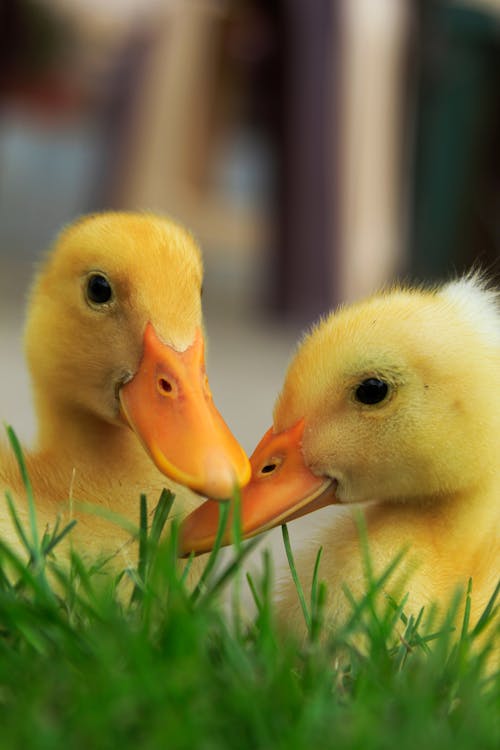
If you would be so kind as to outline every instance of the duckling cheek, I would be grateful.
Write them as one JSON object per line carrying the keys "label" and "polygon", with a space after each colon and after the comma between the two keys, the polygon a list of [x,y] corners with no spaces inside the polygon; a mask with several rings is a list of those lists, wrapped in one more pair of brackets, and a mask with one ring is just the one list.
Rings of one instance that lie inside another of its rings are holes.
{"label": "duckling cheek", "polygon": [[229,430],[213,403],[204,369],[203,342],[201,331],[197,332],[193,344],[181,353],[159,341],[152,325],[148,323],[145,331],[143,356],[138,370],[132,379],[121,388],[119,395],[122,410],[128,423],[135,431],[158,468],[170,478],[202,494],[222,499],[231,496],[235,485],[244,485],[251,475],[248,458]]}

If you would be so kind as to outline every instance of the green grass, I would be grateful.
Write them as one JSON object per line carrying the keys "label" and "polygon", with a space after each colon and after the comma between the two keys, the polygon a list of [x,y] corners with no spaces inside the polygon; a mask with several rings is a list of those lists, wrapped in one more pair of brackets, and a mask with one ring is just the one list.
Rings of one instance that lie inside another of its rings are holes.
{"label": "green grass", "polygon": [[[216,565],[217,551],[211,555],[197,584],[190,585],[176,558],[177,526],[161,541],[161,533],[175,498],[165,491],[157,504],[150,527],[146,497],[139,499],[138,564],[115,578],[73,554],[67,568],[59,567],[53,554],[68,529],[57,528],[41,536],[37,533],[34,501],[28,529],[18,528],[25,554],[16,554],[0,541],[0,748],[185,748],[190,750],[339,748],[474,749],[499,748],[500,680],[485,669],[487,646],[470,651],[481,628],[499,634],[494,601],[477,628],[469,629],[467,607],[462,628],[455,631],[445,626],[440,633],[428,633],[425,611],[416,618],[406,617],[403,603],[388,601],[385,613],[378,615],[372,603],[384,580],[374,578],[366,557],[367,594],[362,601],[352,601],[352,619],[342,631],[326,632],[321,617],[328,589],[321,581],[320,552],[316,563],[312,595],[308,602],[296,578],[308,635],[302,642],[278,629],[273,601],[273,573],[270,557],[264,554],[261,580],[242,579],[241,566],[250,546],[238,542],[231,562]],[[250,623],[240,616],[240,588],[249,585],[258,611]],[[220,592],[231,583],[230,613],[220,605]],[[20,449],[11,435],[29,497],[31,492]],[[284,539],[291,568],[296,570],[285,526]],[[356,645],[362,633],[366,647],[361,653]],[[13,502],[6,498],[13,518],[18,519]],[[228,517],[223,512],[220,531]]]}

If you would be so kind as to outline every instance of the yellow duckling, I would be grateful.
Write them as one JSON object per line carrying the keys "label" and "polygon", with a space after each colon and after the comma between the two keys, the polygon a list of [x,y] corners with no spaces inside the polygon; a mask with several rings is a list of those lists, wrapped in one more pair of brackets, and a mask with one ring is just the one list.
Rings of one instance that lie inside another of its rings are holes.
{"label": "yellow duckling", "polygon": [[[26,460],[35,495],[40,526],[53,525],[58,514],[79,518],[72,537],[84,551],[95,554],[113,551],[129,535],[96,515],[72,513],[73,500],[91,503],[115,512],[137,525],[140,492],[146,492],[152,505],[165,485],[178,495],[174,509],[184,515],[198,503],[196,493],[223,498],[230,496],[235,483],[244,484],[251,474],[247,458],[214,406],[205,373],[201,302],[202,264],[199,248],[186,230],[169,219],[145,213],[103,213],[82,218],[64,230],[40,270],[30,296],[25,341],[38,421],[38,437],[35,450],[26,452]],[[17,465],[5,443],[0,449],[0,492],[10,487],[22,517],[26,518],[27,504]],[[2,536],[15,545],[17,540],[5,502],[1,503],[0,520]]]}
{"label": "yellow duckling", "polygon": [[[329,582],[328,621],[343,622],[352,610],[341,586],[345,582],[358,598],[364,592],[363,555],[352,508],[363,509],[374,572],[381,573],[404,547],[408,550],[396,575],[387,582],[386,590],[398,596],[409,591],[407,611],[417,614],[421,606],[437,601],[445,608],[457,587],[466,588],[469,577],[473,580],[471,622],[476,622],[494,591],[500,572],[500,399],[500,317],[497,293],[490,289],[474,275],[433,290],[398,288],[342,309],[324,319],[305,337],[290,365],[274,411],[274,423],[251,457],[252,478],[242,494],[243,533],[250,536],[333,503],[338,507],[320,513],[313,543],[309,539],[297,556],[297,567],[302,580],[310,586],[317,547],[323,545],[321,577]],[[208,501],[187,518],[182,528],[183,552],[207,550],[212,546],[218,513],[217,505]],[[280,604],[289,623],[298,625],[302,618],[292,584],[280,591]]]}

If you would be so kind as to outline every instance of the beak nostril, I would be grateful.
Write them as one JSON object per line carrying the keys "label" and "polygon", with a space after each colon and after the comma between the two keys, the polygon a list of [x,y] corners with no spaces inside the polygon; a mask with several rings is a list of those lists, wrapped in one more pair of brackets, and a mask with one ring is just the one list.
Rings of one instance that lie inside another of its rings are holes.
{"label": "beak nostril", "polygon": [[265,474],[270,473],[272,473],[276,468],[276,464],[270,463],[272,464],[268,464],[263,467],[262,466],[261,472]]}
{"label": "beak nostril", "polygon": [[173,389],[173,387],[170,381],[166,378],[163,377],[158,379],[158,390],[164,395],[172,393]]}
{"label": "beak nostril", "polygon": [[282,463],[282,458],[272,458],[265,464],[260,468],[259,475],[269,475],[275,472]]}

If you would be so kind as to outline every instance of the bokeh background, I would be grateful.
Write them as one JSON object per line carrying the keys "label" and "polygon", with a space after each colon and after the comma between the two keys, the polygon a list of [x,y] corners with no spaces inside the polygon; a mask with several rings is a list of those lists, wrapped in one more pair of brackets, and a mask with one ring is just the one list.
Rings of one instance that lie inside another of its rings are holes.
{"label": "bokeh background", "polygon": [[62,225],[84,212],[107,209],[155,209],[178,218],[192,229],[203,247],[206,269],[204,302],[209,340],[208,371],[217,404],[248,452],[271,422],[272,405],[299,332],[319,315],[342,301],[356,299],[394,278],[435,280],[479,263],[498,277],[500,232],[500,1],[358,0],[8,0],[1,5],[0,60],[0,413],[27,440],[33,436],[34,424],[21,341],[25,297],[35,262]]}

